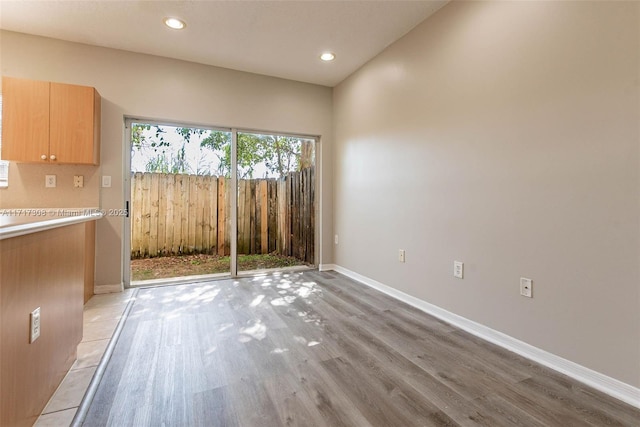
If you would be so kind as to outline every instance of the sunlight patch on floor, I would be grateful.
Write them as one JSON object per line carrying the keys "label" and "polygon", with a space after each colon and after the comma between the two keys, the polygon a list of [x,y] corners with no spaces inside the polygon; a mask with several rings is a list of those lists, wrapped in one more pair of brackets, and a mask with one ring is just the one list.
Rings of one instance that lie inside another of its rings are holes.
{"label": "sunlight patch on floor", "polygon": [[240,332],[241,336],[239,338],[240,342],[249,342],[251,339],[262,340],[266,337],[267,328],[262,322],[261,320],[256,320],[254,324],[248,327],[244,328],[240,328]]}
{"label": "sunlight patch on floor", "polygon": [[255,307],[259,305],[265,297],[265,296],[263,293],[262,295],[258,295],[258,296],[254,298],[250,305],[251,307]]}

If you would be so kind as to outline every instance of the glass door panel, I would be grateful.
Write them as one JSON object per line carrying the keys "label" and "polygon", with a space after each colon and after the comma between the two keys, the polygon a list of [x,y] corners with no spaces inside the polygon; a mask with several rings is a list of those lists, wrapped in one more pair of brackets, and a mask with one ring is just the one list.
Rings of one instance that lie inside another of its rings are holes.
{"label": "glass door panel", "polygon": [[245,133],[239,132],[237,138],[237,266],[238,274],[300,266],[310,266],[314,265],[315,187],[315,140],[272,134]]}
{"label": "glass door panel", "polygon": [[141,281],[172,279],[203,275],[212,276],[230,275],[231,237],[231,132],[191,127],[184,127],[152,123],[131,123],[131,191],[130,208],[131,248],[131,281],[134,286]]}

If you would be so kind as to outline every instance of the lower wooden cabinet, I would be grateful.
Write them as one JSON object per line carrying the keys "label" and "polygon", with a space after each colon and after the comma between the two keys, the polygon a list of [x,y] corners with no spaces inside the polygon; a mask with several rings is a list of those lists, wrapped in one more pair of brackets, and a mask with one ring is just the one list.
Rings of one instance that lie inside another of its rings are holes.
{"label": "lower wooden cabinet", "polygon": [[[87,263],[93,264],[93,253],[87,254],[88,238],[93,242],[90,223],[79,223],[16,237],[0,240],[0,426],[32,426],[76,359],[77,347],[83,337],[83,311],[87,274],[93,278],[93,271],[87,273]],[[38,339],[30,344],[30,313],[38,307],[41,313],[41,331]]]}

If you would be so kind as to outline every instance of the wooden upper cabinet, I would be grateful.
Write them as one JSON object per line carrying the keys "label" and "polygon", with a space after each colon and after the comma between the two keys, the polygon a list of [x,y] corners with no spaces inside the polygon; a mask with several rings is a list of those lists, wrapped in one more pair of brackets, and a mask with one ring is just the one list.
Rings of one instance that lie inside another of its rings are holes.
{"label": "wooden upper cabinet", "polygon": [[23,162],[71,164],[91,164],[95,165],[99,163],[101,98],[95,89],[90,87],[3,77],[2,89],[3,95],[2,159]]}
{"label": "wooden upper cabinet", "polygon": [[44,82],[10,78],[4,77],[2,83],[3,108],[2,113],[2,148],[1,159],[6,160],[17,160],[27,162],[42,162],[41,155],[46,154],[46,159],[48,159],[50,111],[49,100],[49,82]]}
{"label": "wooden upper cabinet", "polygon": [[57,158],[59,163],[90,164],[99,164],[100,96],[94,88],[67,84],[51,83],[50,88],[50,146],[49,153]]}

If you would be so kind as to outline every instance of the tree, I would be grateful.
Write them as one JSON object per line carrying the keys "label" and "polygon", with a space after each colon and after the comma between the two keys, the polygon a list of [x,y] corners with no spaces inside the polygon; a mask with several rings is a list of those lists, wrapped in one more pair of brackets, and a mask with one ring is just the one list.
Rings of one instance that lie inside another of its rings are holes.
{"label": "tree", "polygon": [[193,171],[185,158],[185,148],[183,145],[178,151],[176,156],[167,157],[165,151],[155,157],[150,159],[145,166],[145,172],[156,173],[187,174],[191,173]]}
{"label": "tree", "polygon": [[[172,146],[172,142],[166,139],[167,131],[168,126],[154,125],[152,130],[152,125],[136,123],[132,125],[132,149],[145,153],[145,157],[149,157],[145,165],[145,172],[160,173],[187,174],[192,173],[194,169],[190,165],[186,155],[186,147],[189,142],[192,135],[201,135],[206,131],[201,129],[185,128],[174,128],[176,134],[182,137],[180,145],[175,154],[166,152]],[[204,170],[196,167],[196,172],[200,174],[208,174],[209,170]],[[151,150],[156,154],[149,158]]]}
{"label": "tree", "polygon": [[132,126],[132,146],[139,150],[145,148],[152,148],[156,149],[169,146],[170,144],[164,140],[164,135],[166,132],[161,126],[155,125],[155,139],[153,139],[153,135],[148,134],[152,132],[150,124],[142,124],[134,123]]}
{"label": "tree", "polygon": [[[136,150],[145,160],[145,170],[149,172],[172,173],[195,173],[201,175],[215,174],[220,176],[231,177],[231,133],[227,132],[187,127],[178,127],[144,124],[132,124],[132,150]],[[290,172],[307,168],[313,165],[314,158],[313,141],[284,136],[243,133],[238,133],[237,150],[238,173],[241,178],[253,178],[255,173],[280,176]],[[204,150],[215,156],[218,162],[211,162],[209,157],[205,156],[200,158],[210,161],[205,165],[193,160],[193,152],[189,159],[186,153],[188,145],[199,140],[200,153]]]}
{"label": "tree", "polygon": [[[252,178],[257,165],[264,164],[267,171],[278,176],[282,176],[289,172],[301,169],[313,165],[313,142],[290,137],[242,133],[238,133],[237,142],[238,147],[237,154],[238,171],[241,178]],[[231,136],[229,132],[214,131],[209,136],[202,140],[201,145],[221,154],[218,156],[220,160],[218,173],[223,176],[230,176],[231,168]]]}

